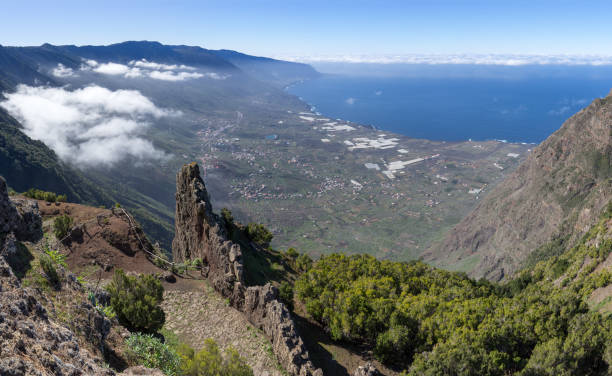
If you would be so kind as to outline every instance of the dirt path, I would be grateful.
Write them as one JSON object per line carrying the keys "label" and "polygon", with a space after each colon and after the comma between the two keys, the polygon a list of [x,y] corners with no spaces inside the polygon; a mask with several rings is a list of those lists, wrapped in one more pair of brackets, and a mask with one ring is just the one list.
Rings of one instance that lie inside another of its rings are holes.
{"label": "dirt path", "polygon": [[279,369],[269,341],[264,337],[263,333],[249,324],[242,314],[229,306],[227,301],[214,292],[204,281],[191,281],[188,292],[184,290],[185,286],[175,289],[170,284],[166,289],[162,306],[166,314],[166,328],[177,334],[180,339],[195,349],[200,349],[205,339],[212,338],[224,349],[229,346],[234,347],[253,369],[255,375],[270,376],[279,376],[284,375]]}

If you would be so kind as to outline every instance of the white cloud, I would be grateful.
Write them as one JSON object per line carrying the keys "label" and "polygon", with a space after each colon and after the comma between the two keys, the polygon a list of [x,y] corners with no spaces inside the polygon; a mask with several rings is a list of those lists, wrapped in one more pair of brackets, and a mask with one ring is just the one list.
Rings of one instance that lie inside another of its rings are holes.
{"label": "white cloud", "polygon": [[230,75],[224,75],[213,72],[208,72],[204,73],[194,72],[197,68],[185,65],[173,65],[151,62],[143,59],[130,61],[127,65],[113,62],[103,63],[99,63],[94,60],[85,60],[80,69],[84,71],[91,71],[102,74],[109,75],[122,76],[126,78],[150,78],[165,81],[183,81],[192,79],[205,78],[217,80],[227,79]]}
{"label": "white cloud", "polygon": [[59,63],[58,66],[51,71],[52,75],[62,78],[67,77],[75,76],[74,72],[72,68],[66,67],[63,64]]}
{"label": "white cloud", "polygon": [[429,65],[446,64],[502,65],[509,66],[534,65],[590,65],[594,66],[607,65],[612,65],[612,56],[596,55],[528,55],[494,54],[408,54],[404,55],[329,55],[307,56],[276,56],[275,58],[289,61],[293,61],[309,63],[367,63],[390,64],[425,64]]}
{"label": "white cloud", "polygon": [[350,97],[345,100],[345,103],[349,105],[353,105],[356,101],[356,99],[351,97]]}
{"label": "white cloud", "polygon": [[196,68],[191,66],[183,65],[171,65],[153,62],[150,62],[145,59],[139,60],[132,60],[129,64],[133,66],[150,69],[155,70],[195,70]]}
{"label": "white cloud", "polygon": [[175,114],[157,107],[137,90],[118,90],[114,91],[98,86],[91,86],[72,91],[62,88],[34,87],[19,85],[15,93],[5,93],[6,99],[0,105],[22,122],[26,134],[32,138],[42,141],[57,153],[61,159],[75,164],[79,167],[110,166],[129,157],[139,161],[163,160],[168,157],[164,152],[156,149],[151,142],[140,136],[148,128],[150,120]]}
{"label": "white cloud", "polygon": [[194,79],[203,77],[204,75],[200,73],[182,72],[163,71],[159,71],[155,70],[148,73],[149,77],[155,79],[169,81],[183,81],[187,79]]}
{"label": "white cloud", "polygon": [[128,66],[121,64],[109,62],[110,63],[105,63],[97,65],[93,68],[93,71],[98,73],[110,75],[125,75],[131,70]]}

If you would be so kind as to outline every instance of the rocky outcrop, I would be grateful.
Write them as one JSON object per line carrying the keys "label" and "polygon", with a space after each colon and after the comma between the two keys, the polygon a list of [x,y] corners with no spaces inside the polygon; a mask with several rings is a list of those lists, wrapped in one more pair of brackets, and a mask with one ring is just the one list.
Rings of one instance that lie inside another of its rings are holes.
{"label": "rocky outcrop", "polygon": [[228,240],[222,220],[213,212],[208,194],[196,163],[192,163],[182,167],[177,177],[175,236],[173,243],[173,254],[175,261],[181,262],[200,258],[203,263],[203,273],[218,292],[229,299],[232,306],[243,312],[251,323],[262,330],[271,341],[274,352],[282,366],[292,375],[307,376],[322,376],[322,371],[315,368],[309,358],[308,352],[285,305],[278,300],[278,290],[271,285],[246,287],[244,281],[244,265],[240,246]]}
{"label": "rocky outcrop", "polygon": [[42,237],[42,220],[38,208],[38,204],[34,201],[20,198],[12,200],[8,197],[7,185],[4,179],[0,176],[0,233],[14,233],[18,240],[36,240]]}
{"label": "rocky outcrop", "polygon": [[532,151],[526,161],[505,180],[492,190],[480,204],[450,232],[442,242],[424,254],[426,260],[442,267],[469,265],[468,273],[475,277],[483,277],[493,280],[499,280],[512,275],[531,252],[553,239],[565,240],[569,244],[578,239],[596,222],[602,210],[612,197],[612,96],[602,99],[598,99],[565,122],[562,127]]}
{"label": "rocky outcrop", "polygon": [[354,371],[353,376],[377,376],[381,374],[378,371],[372,364],[368,362],[364,366],[360,366]]}
{"label": "rocky outcrop", "polygon": [[203,181],[200,176],[198,165],[193,163],[183,167],[177,177],[176,207],[175,222],[175,236],[172,247],[174,260],[180,262],[196,259],[201,259],[203,264],[203,274],[222,295],[229,298],[233,305],[238,305],[243,299],[244,282],[242,257],[240,247],[228,240],[224,229],[218,216],[212,212],[212,208],[208,194]]}
{"label": "rocky outcrop", "polygon": [[[125,368],[125,361],[114,349],[107,345],[108,341],[123,342],[120,334],[115,331],[111,334],[112,323],[85,299],[74,299],[85,294],[83,288],[74,275],[59,265],[56,270],[62,281],[51,299],[41,290],[22,286],[20,279],[30,267],[30,262],[33,257],[21,241],[35,242],[41,237],[42,222],[36,202],[24,199],[10,200],[7,194],[5,181],[0,178],[0,281],[0,375],[115,375],[114,371],[104,366],[105,360],[120,368]],[[58,309],[70,312],[70,329],[54,320]],[[62,303],[60,308],[53,303],[61,295],[70,297],[70,303]],[[82,345],[85,339],[87,346]]]}
{"label": "rocky outcrop", "polygon": [[[39,302],[32,290],[21,287],[20,283],[4,256],[0,256],[0,375],[114,375],[114,371],[101,366],[102,360],[94,356],[80,345],[77,337],[71,330],[52,321],[43,305]],[[103,340],[111,324],[91,307],[83,307],[91,314],[87,321],[75,321],[74,325],[81,330],[86,330],[88,335]],[[9,236],[3,247],[3,250],[14,248],[14,238]]]}

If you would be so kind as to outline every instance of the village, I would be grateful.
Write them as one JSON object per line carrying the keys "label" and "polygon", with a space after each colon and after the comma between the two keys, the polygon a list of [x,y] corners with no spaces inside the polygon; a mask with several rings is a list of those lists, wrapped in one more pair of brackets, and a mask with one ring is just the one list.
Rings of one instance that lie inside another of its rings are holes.
{"label": "village", "polygon": [[[199,158],[205,178],[209,173],[213,179],[223,175],[226,199],[230,206],[250,208],[246,219],[263,217],[257,213],[266,213],[267,225],[274,230],[276,246],[306,246],[321,252],[352,247],[356,244],[349,234],[357,230],[354,225],[373,229],[373,239],[380,236],[375,229],[399,227],[396,219],[401,217],[404,224],[423,229],[422,235],[396,239],[391,243],[407,242],[423,248],[435,235],[435,231],[428,235],[426,228],[443,228],[449,210],[466,211],[487,192],[489,188],[528,153],[528,146],[493,141],[452,143],[426,142],[393,134],[339,119],[330,119],[312,111],[287,112],[265,122],[236,114],[229,120],[198,118],[194,126],[199,126],[198,141],[201,145]],[[309,213],[307,219],[295,213]],[[388,243],[386,247],[399,248]],[[373,240],[365,243],[375,245]]]}

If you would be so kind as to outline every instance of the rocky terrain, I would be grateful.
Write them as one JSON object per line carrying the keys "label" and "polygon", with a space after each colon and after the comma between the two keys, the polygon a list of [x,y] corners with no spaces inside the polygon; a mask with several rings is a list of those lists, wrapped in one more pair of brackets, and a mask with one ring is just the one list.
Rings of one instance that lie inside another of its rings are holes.
{"label": "rocky terrain", "polygon": [[285,305],[278,300],[278,290],[270,284],[263,286],[245,286],[244,267],[240,246],[227,239],[222,220],[214,213],[196,162],[183,166],[177,176],[175,238],[173,242],[173,255],[175,261],[184,261],[198,258],[203,261],[202,274],[207,277],[214,289],[229,300],[230,305],[243,312],[251,323],[262,331],[271,340],[274,353],[285,370],[293,375],[322,375],[322,371],[315,368],[309,359],[308,352]]}
{"label": "rocky terrain", "polygon": [[[0,177],[0,216],[2,243],[0,251],[0,375],[115,375],[115,371],[107,366],[110,362],[116,369],[125,369],[128,365],[122,354],[123,332],[117,324],[104,316],[86,300],[83,287],[74,274],[63,268],[58,268],[59,283],[51,286],[44,280],[39,279],[36,273],[31,274],[31,265],[38,262],[37,256],[29,250],[40,246],[42,234],[42,221],[37,202],[21,198],[9,199],[4,179]],[[154,374],[143,369],[127,371],[124,375],[138,374],[133,372],[149,372],[140,374]]]}
{"label": "rocky terrain", "polygon": [[598,218],[603,208],[612,197],[612,96],[598,99],[566,121],[563,126],[534,150],[520,167],[488,194],[484,200],[445,237],[443,241],[430,249],[425,255],[426,260],[442,267],[450,267],[455,264],[471,265],[465,270],[475,277],[484,277],[491,280],[500,280],[511,276],[529,256],[531,252],[552,241],[555,246],[542,249],[531,256],[535,261],[559,254],[588,230]]}

